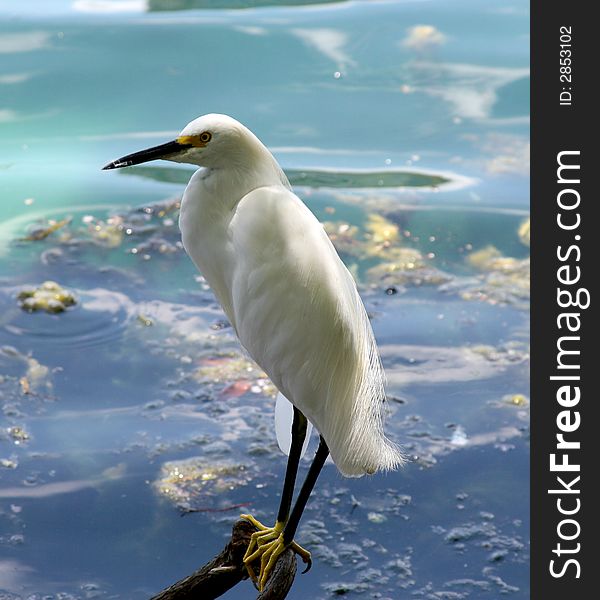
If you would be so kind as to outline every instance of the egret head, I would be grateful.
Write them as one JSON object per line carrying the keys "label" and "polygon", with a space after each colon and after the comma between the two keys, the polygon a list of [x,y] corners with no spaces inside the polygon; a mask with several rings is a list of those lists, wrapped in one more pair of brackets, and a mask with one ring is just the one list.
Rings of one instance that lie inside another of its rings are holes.
{"label": "egret head", "polygon": [[208,167],[220,167],[235,163],[242,155],[252,152],[253,147],[262,146],[260,142],[249,130],[236,120],[226,115],[216,114],[207,114],[190,122],[173,141],[130,154],[116,160],[104,166],[103,170],[112,169],[135,165],[159,159]]}

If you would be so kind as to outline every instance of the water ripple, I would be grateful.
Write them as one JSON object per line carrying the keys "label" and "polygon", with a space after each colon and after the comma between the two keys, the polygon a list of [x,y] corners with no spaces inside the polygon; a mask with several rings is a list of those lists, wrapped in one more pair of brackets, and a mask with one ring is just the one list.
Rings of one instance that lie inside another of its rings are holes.
{"label": "water ripple", "polygon": [[[75,291],[79,301],[76,306],[61,315],[29,314],[18,309],[6,312],[3,329],[12,336],[26,339],[34,346],[57,346],[75,348],[88,348],[113,342],[121,338],[125,330],[135,317],[135,305],[126,295],[100,288],[83,291]],[[15,290],[6,290],[10,296],[15,296]]]}

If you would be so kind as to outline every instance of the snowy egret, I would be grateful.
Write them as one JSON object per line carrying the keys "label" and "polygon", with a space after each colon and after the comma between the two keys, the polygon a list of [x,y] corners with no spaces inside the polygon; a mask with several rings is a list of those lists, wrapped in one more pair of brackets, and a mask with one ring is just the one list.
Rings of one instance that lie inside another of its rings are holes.
{"label": "snowy egret", "polygon": [[[182,199],[179,223],[184,247],[213,290],[243,346],[293,406],[289,455],[277,519],[274,527],[267,527],[249,515],[241,515],[257,526],[244,559],[251,577],[261,590],[279,555],[290,545],[310,567],[310,553],[293,541],[303,511],[328,454],[344,476],[356,477],[399,466],[404,461],[401,453],[383,432],[384,375],[370,322],[353,280],[316,217],[292,191],[289,182],[272,154],[249,129],[229,116],[209,113],[190,122],[173,141],[125,156],[106,165],[103,169],[114,169],[160,159],[201,166],[191,178]],[[292,499],[298,467],[307,430],[307,419],[320,432],[320,444],[292,510]],[[256,576],[250,565],[260,557],[260,572]]]}

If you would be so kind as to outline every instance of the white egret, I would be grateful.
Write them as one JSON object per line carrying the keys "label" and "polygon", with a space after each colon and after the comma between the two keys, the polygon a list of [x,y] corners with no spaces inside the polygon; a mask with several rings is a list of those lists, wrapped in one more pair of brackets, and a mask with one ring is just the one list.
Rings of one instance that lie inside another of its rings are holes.
{"label": "white egret", "polygon": [[[279,555],[290,545],[310,565],[310,554],[293,540],[302,513],[329,452],[342,475],[356,477],[399,466],[404,460],[398,448],[385,437],[383,429],[384,375],[370,322],[353,280],[316,217],[292,191],[289,182],[271,153],[250,130],[229,116],[209,113],[190,122],[174,141],[122,157],[103,168],[114,169],[160,159],[201,166],[191,178],[182,198],[179,224],[185,249],[210,285],[245,349],[293,406],[292,439],[278,516],[274,527],[266,527],[249,515],[241,515],[257,527],[244,559],[252,579],[262,589]],[[292,510],[291,504],[299,462],[309,419],[320,434],[320,445]],[[260,557],[260,573],[255,575],[250,565]]]}

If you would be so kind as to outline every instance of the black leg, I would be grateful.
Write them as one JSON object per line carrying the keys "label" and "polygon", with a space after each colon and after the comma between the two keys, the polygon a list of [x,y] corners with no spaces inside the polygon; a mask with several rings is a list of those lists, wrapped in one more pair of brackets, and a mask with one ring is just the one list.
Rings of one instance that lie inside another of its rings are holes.
{"label": "black leg", "polygon": [[307,418],[294,406],[294,414],[291,433],[292,433],[292,438],[281,499],[280,506],[277,518],[277,523],[283,525],[288,521],[297,472],[302,449],[305,440],[307,428]]}
{"label": "black leg", "polygon": [[315,457],[300,491],[297,499],[290,516],[283,531],[283,540],[286,545],[292,542],[298,526],[301,517],[318,477],[328,455],[329,455],[329,450],[325,441],[321,436],[319,446],[316,452]]}

